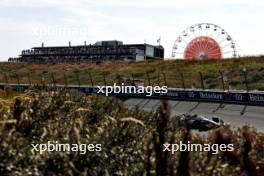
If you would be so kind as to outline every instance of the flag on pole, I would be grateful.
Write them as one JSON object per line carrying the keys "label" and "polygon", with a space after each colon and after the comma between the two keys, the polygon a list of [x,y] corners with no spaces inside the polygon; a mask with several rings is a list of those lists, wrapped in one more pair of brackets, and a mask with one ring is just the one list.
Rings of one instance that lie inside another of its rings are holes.
{"label": "flag on pole", "polygon": [[160,46],[161,41],[161,37],[159,37],[157,41],[157,42]]}

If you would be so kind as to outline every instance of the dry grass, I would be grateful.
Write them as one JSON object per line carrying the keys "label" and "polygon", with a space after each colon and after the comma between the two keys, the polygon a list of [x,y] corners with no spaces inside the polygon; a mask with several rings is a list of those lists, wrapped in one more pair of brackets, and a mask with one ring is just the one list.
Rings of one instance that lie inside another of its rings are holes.
{"label": "dry grass", "polygon": [[[81,84],[91,84],[88,74],[89,73],[93,74],[95,84],[103,84],[103,74],[107,74],[107,82],[110,84],[117,81],[117,74],[128,77],[134,74],[135,79],[139,79],[146,83],[148,82],[146,72],[149,72],[151,79],[151,83],[157,83],[157,71],[159,68],[161,75],[160,79],[162,84],[166,84],[162,75],[163,72],[166,76],[168,85],[174,87],[181,87],[181,82],[180,73],[184,73],[186,85],[186,87],[190,87],[193,85],[200,88],[199,76],[198,72],[203,72],[205,79],[205,84],[206,88],[222,88],[219,71],[221,71],[228,76],[229,85],[237,89],[244,89],[245,87],[243,80],[242,68],[246,66],[248,70],[248,80],[251,89],[257,89],[264,90],[264,80],[262,79],[264,75],[264,60],[262,56],[258,57],[251,57],[235,59],[230,59],[219,61],[184,61],[182,60],[166,61],[130,62],[104,62],[99,64],[93,63],[63,64],[42,64],[16,63],[0,63],[0,72],[5,73],[9,76],[9,81],[17,83],[15,72],[19,75],[21,83],[28,83],[28,73],[31,74],[32,83],[41,83],[42,76],[46,78],[45,82],[51,82],[51,72],[55,75],[57,82],[63,84],[64,82],[64,74],[66,75],[70,84],[77,84],[77,73],[80,77]],[[4,79],[4,74],[0,74],[0,79],[3,83]]]}
{"label": "dry grass", "polygon": [[[95,176],[108,175],[131,175],[176,176],[199,175],[203,176],[230,175],[234,176],[247,175],[262,176],[264,172],[264,134],[258,132],[253,128],[246,126],[239,129],[235,129],[228,125],[212,131],[206,137],[191,132],[188,127],[176,118],[170,118],[170,108],[165,101],[157,112],[145,112],[136,108],[128,110],[122,102],[114,98],[105,97],[89,96],[73,91],[59,92],[31,91],[28,98],[13,99],[9,112],[0,110],[0,119],[3,123],[0,127],[0,169],[1,175],[87,175]],[[103,147],[102,152],[89,153],[82,155],[75,152],[66,153],[60,152],[46,152],[42,155],[31,152],[30,143],[44,143],[48,141],[57,141],[61,143],[101,143]],[[232,142],[235,146],[235,152],[223,152],[213,155],[209,152],[177,152],[173,155],[163,151],[162,145],[164,142],[173,143],[185,142],[190,139],[192,143],[212,143],[224,144]]]}

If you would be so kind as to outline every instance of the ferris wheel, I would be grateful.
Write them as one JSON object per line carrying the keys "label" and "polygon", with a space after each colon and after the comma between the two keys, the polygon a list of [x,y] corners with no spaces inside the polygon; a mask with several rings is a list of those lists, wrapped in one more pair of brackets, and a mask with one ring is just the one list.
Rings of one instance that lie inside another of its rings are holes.
{"label": "ferris wheel", "polygon": [[172,54],[172,58],[180,59],[193,60],[215,59],[232,58],[237,57],[237,53],[235,44],[231,36],[222,28],[217,25],[209,23],[199,23],[186,28],[176,40],[173,46]]}

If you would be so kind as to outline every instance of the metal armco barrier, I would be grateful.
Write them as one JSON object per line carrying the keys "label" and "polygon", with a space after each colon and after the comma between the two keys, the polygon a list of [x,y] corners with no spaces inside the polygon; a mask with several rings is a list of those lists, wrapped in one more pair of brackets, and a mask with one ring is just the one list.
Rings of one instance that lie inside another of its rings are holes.
{"label": "metal armco barrier", "polygon": [[[242,91],[237,90],[233,91],[209,90],[196,89],[192,90],[193,89],[168,88],[168,93],[164,94],[155,94],[149,97],[144,94],[127,94],[123,93],[115,94],[110,94],[110,96],[113,96],[127,98],[139,98],[158,99],[162,99],[175,100],[184,101],[207,102],[215,103],[238,104],[247,105],[260,106],[264,106],[264,91],[253,91],[249,92],[241,90]],[[78,90],[84,93],[88,94],[97,93],[98,89],[96,86],[82,85],[60,85],[44,85],[47,87],[54,87],[57,89],[67,89]],[[29,84],[16,84],[0,83],[0,88],[3,89],[6,87],[9,87],[14,90],[19,91],[23,91],[33,86]]]}

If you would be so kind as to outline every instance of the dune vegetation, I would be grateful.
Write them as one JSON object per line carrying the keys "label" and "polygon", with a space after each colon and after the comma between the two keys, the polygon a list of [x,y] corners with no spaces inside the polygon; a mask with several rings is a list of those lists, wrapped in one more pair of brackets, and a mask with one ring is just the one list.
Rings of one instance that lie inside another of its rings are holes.
{"label": "dune vegetation", "polygon": [[[53,91],[29,90],[18,96],[5,90],[1,94],[1,102],[8,99],[8,110],[0,105],[0,175],[24,176],[31,175],[82,175],[93,176],[112,175],[127,176],[139,175],[154,176],[181,176],[196,175],[207,176],[226,175],[239,176],[243,175],[260,176],[264,174],[264,134],[249,126],[236,129],[227,124],[223,124],[220,128],[212,130],[204,136],[189,129],[179,118],[170,116],[170,109],[166,100],[156,112],[146,112],[137,107],[129,109],[119,100],[113,97],[89,96],[73,91]],[[231,152],[220,152],[216,154],[209,152],[182,152],[178,151],[173,154],[169,152],[163,152],[163,143],[179,143],[179,141],[203,144],[222,144],[233,143],[236,149]],[[59,143],[78,144],[101,144],[103,149],[99,152],[90,152],[83,154],[76,152],[45,152],[41,153],[32,151],[31,143],[47,144],[48,141],[55,141]]]}
{"label": "dune vegetation", "polygon": [[49,83],[55,82],[62,84],[66,83],[71,84],[83,84],[90,85],[93,83],[94,85],[118,83],[119,79],[126,80],[138,80],[143,82],[146,84],[158,84],[167,85],[170,87],[182,87],[182,76],[183,76],[186,88],[194,87],[197,88],[201,88],[201,75],[203,77],[205,88],[210,89],[223,89],[222,76],[225,76],[225,87],[228,87],[232,89],[246,89],[245,82],[245,75],[242,69],[246,68],[247,78],[246,82],[248,83],[250,89],[264,90],[264,56],[258,57],[249,57],[234,59],[228,59],[217,61],[213,60],[195,61],[173,60],[159,61],[131,62],[124,62],[120,61],[114,62],[85,62],[73,64],[43,64],[21,63],[0,63],[0,82],[27,83],[32,82],[30,83],[40,84],[44,82]]}

